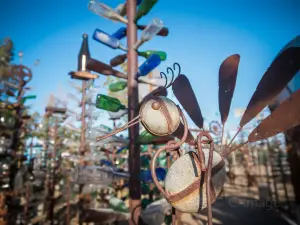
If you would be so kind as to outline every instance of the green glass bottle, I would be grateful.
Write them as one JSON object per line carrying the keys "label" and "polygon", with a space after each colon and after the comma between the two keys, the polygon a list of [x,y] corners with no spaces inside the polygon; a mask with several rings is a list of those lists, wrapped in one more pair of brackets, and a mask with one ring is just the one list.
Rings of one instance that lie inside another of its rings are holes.
{"label": "green glass bottle", "polygon": [[151,143],[154,139],[155,141],[156,136],[152,135],[152,134],[145,130],[145,131],[142,132],[139,137],[139,143],[142,144],[146,144]]}
{"label": "green glass bottle", "polygon": [[118,99],[108,96],[102,94],[98,94],[97,96],[96,103],[96,107],[102,109],[113,112],[118,112],[118,111],[123,109],[124,110],[127,108],[123,105],[121,103]]}
{"label": "green glass bottle", "polygon": [[135,21],[136,22],[142,17],[146,15],[153,7],[157,2],[157,0],[143,0],[141,4],[140,4],[136,14]]}
{"label": "green glass bottle", "polygon": [[140,149],[142,153],[149,151],[148,150],[148,146],[146,145],[141,145]]}
{"label": "green glass bottle", "polygon": [[159,56],[161,60],[161,61],[165,61],[167,57],[167,56],[166,52],[161,51],[149,50],[148,51],[140,52],[138,52],[138,55],[146,58],[147,59],[153,54],[155,54]]}
{"label": "green glass bottle", "polygon": [[141,187],[141,191],[143,195],[149,194],[150,190],[150,188],[148,184],[146,183],[142,183]]}
{"label": "green glass bottle", "polygon": [[112,92],[117,92],[123,90],[127,87],[127,82],[125,81],[118,81],[118,82],[110,84],[109,86],[109,90]]}
{"label": "green glass bottle", "polygon": [[143,198],[145,199],[142,199],[141,203],[142,209],[144,209],[151,203],[149,199],[147,198]]}
{"label": "green glass bottle", "polygon": [[141,167],[144,168],[149,168],[151,159],[150,159],[148,155],[143,155],[143,157],[142,155],[140,159],[141,165]]}
{"label": "green glass bottle", "polygon": [[111,132],[114,130],[109,127],[103,124],[100,124],[100,128],[101,128],[107,131],[107,132]]}
{"label": "green glass bottle", "polygon": [[160,167],[166,167],[167,165],[167,161],[166,157],[162,158],[158,158],[158,163]]}
{"label": "green glass bottle", "polygon": [[120,166],[125,162],[128,161],[124,158],[120,158],[118,161],[117,165]]}
{"label": "green glass bottle", "polygon": [[128,208],[122,200],[115,197],[110,197],[109,200],[109,206],[116,211],[123,212],[129,212],[129,209]]}

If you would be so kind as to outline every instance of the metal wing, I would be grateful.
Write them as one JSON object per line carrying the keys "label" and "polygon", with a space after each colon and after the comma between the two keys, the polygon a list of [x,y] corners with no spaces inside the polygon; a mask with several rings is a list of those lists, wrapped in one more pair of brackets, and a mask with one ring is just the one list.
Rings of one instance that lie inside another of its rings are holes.
{"label": "metal wing", "polygon": [[240,126],[242,127],[250,121],[265,107],[272,102],[272,101],[284,88],[292,79],[298,71],[300,67],[300,47],[292,47],[285,50],[273,61],[271,65],[266,72],[259,83],[250,101],[242,118],[240,122]]}
{"label": "metal wing", "polygon": [[219,109],[221,117],[222,124],[224,125],[227,120],[230,108],[231,103],[235,88],[236,84],[236,80],[238,72],[238,68],[240,59],[240,55],[239,54],[235,54],[226,58],[221,65],[219,71]]}
{"label": "metal wing", "polygon": [[186,76],[181,74],[175,80],[172,85],[173,92],[179,102],[185,110],[192,120],[199,128],[203,128],[203,119],[202,114],[195,95],[190,83],[187,77]]}
{"label": "metal wing", "polygon": [[275,109],[272,114],[265,118],[250,134],[248,138],[248,142],[253,142],[268,138],[277,134],[283,132],[292,128],[300,124],[300,90],[295,92]]}

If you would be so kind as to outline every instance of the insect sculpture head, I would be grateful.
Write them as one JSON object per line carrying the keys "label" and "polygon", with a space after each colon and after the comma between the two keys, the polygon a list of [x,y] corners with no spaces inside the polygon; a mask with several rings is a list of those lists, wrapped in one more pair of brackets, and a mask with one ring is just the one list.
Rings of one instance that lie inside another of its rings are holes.
{"label": "insect sculpture head", "polygon": [[144,127],[151,133],[158,136],[163,136],[170,135],[176,131],[180,123],[180,114],[179,110],[174,102],[168,98],[163,96],[153,96],[150,98],[141,105],[139,113],[141,117],[141,121]]}
{"label": "insect sculpture head", "polygon": [[[169,66],[167,72],[172,71],[172,80],[170,84],[156,90],[145,97],[141,104],[139,116],[110,135],[117,133],[139,122],[143,124],[146,130],[155,135],[160,136],[172,135],[180,139],[180,142],[171,141],[157,150],[152,159],[151,166],[151,171],[154,182],[159,190],[172,206],[180,211],[190,213],[197,212],[204,208],[208,207],[208,224],[212,225],[212,211],[211,206],[221,191],[225,182],[226,172],[224,159],[232,152],[249,142],[255,142],[270,137],[300,124],[300,90],[294,93],[269,116],[262,121],[250,134],[247,141],[236,148],[232,148],[231,144],[236,135],[227,146],[220,146],[221,152],[215,151],[213,140],[209,133],[203,130],[203,119],[200,108],[188,78],[180,73],[180,64],[175,63],[172,70]],[[262,78],[253,95],[241,120],[238,132],[277,96],[290,81],[300,68],[300,47],[290,47],[291,45],[275,59]],[[235,86],[240,58],[237,53],[226,58],[221,65],[219,72],[219,107],[222,125],[221,140],[223,140],[224,128],[229,112]],[[159,182],[155,172],[156,160],[161,152],[172,152],[180,156],[170,167],[166,176],[164,189]],[[171,100],[161,95],[162,91],[171,86],[175,96],[192,120],[201,130],[195,140],[189,130],[186,119],[180,108]],[[180,146],[185,142],[191,144],[195,151],[181,155]],[[175,65],[179,68],[179,74],[173,83]],[[203,144],[209,145],[208,149],[203,148]],[[104,136],[97,139],[100,140],[108,136]],[[289,111],[289,116],[284,115]],[[160,74],[166,77],[165,73]]]}
{"label": "insect sculpture head", "polygon": [[[164,87],[159,87],[150,93],[145,97],[140,104],[139,115],[125,125],[121,127],[112,133],[105,136],[98,137],[96,141],[99,141],[122,131],[140,122],[145,128],[148,132],[154,135],[159,136],[165,136],[173,134],[176,131],[180,124],[181,111],[177,105],[170,99],[166,97],[166,90],[171,86],[174,79],[174,71],[169,68],[172,72],[172,81],[168,84],[167,76],[163,73],[161,73],[161,77],[165,75],[166,83]],[[179,64],[175,63],[174,68],[176,64],[180,68]]]}

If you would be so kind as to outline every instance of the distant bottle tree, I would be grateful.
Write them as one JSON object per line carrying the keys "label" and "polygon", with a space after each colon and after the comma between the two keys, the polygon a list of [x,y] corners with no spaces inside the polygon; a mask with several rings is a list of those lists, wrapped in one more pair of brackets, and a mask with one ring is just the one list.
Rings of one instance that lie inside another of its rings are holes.
{"label": "distant bottle tree", "polygon": [[5,38],[2,40],[0,40],[0,81],[7,79],[9,76],[9,72],[10,64],[13,59],[14,54],[13,51],[13,43],[11,39],[9,38]]}

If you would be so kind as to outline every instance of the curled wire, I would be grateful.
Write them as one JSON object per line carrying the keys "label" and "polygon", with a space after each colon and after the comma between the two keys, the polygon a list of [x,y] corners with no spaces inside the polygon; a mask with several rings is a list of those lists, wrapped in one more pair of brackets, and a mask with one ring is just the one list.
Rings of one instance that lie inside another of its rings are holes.
{"label": "curled wire", "polygon": [[162,79],[164,75],[165,81],[165,83],[164,88],[166,89],[168,85],[167,75],[163,72],[160,72],[160,76]]}
{"label": "curled wire", "polygon": [[166,88],[168,88],[172,85],[174,78],[174,70],[171,70],[173,69],[169,67],[167,68],[167,72],[169,75],[169,70],[170,70],[172,74],[172,78],[171,81]]}
{"label": "curled wire", "polygon": [[160,72],[160,76],[161,78],[165,78],[166,80],[164,87],[164,89],[167,89],[168,88],[173,84],[175,76],[176,66],[178,67],[178,71],[177,75],[178,77],[181,73],[181,68],[179,63],[176,62],[173,64],[173,68],[169,67],[167,67],[167,73],[167,74],[171,74],[171,80],[168,84],[168,78],[166,74],[166,73],[162,72]]}

